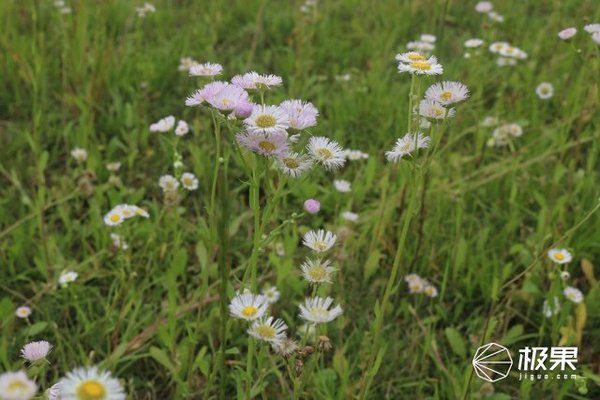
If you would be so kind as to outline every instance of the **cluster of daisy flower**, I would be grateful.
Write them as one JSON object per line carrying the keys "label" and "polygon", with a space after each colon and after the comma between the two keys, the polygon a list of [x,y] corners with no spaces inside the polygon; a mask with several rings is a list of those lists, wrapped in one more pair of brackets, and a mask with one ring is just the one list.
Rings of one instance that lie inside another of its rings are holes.
{"label": "cluster of daisy flower", "polygon": [[135,8],[136,13],[139,18],[144,18],[149,14],[154,13],[156,12],[156,8],[153,4],[146,2],[143,6],[137,7]]}
{"label": "cluster of daisy flower", "polygon": [[[302,132],[317,124],[318,111],[312,103],[296,99],[286,100],[277,105],[267,105],[262,102],[264,92],[274,87],[282,85],[281,77],[274,75],[263,75],[253,71],[245,74],[234,76],[230,82],[218,81],[210,82],[187,98],[186,106],[208,106],[224,114],[230,119],[242,119],[243,130],[236,135],[236,141],[242,147],[258,155],[274,159],[278,167],[286,176],[297,177],[311,169],[314,164],[319,164],[328,170],[334,170],[343,166],[346,160],[343,148],[336,142],[325,137],[311,136],[306,146],[306,153],[292,150],[292,145],[300,141]],[[261,104],[253,103],[250,93],[260,93]],[[216,67],[209,73],[213,76],[221,73],[221,69]]]}
{"label": "cluster of daisy flower", "polygon": [[368,153],[365,153],[360,150],[357,150],[347,149],[348,150],[344,150],[344,154],[347,160],[352,161],[357,161],[370,158]]}
{"label": "cluster of daisy flower", "polygon": [[409,293],[416,294],[423,293],[432,298],[438,296],[438,289],[427,280],[418,275],[413,273],[406,276],[405,281],[408,285]]}
{"label": "cluster of daisy flower", "polygon": [[[594,42],[600,45],[600,23],[593,23],[584,26],[584,30],[589,34]],[[575,36],[577,32],[577,28],[572,27],[561,30],[558,34],[558,37],[562,40],[568,40]]]}
{"label": "cluster of daisy flower", "polygon": [[300,11],[303,13],[307,14],[311,13],[318,3],[317,0],[305,0],[305,1],[300,7]]}
{"label": "cluster of daisy flower", "polygon": [[[469,89],[463,84],[456,81],[443,81],[431,85],[425,92],[424,97],[413,111],[421,120],[420,127],[427,128],[431,126],[430,120],[438,121],[455,116],[455,109],[446,107],[467,99],[469,95]],[[443,73],[443,68],[434,56],[427,57],[419,52],[408,52],[403,54],[399,54],[395,57],[399,61],[398,72],[407,72],[418,75],[424,74],[429,75],[437,75]],[[398,139],[391,151],[386,152],[387,159],[391,162],[398,162],[405,156],[410,156],[413,152],[429,147],[431,138],[419,132],[410,132]]]}
{"label": "cluster of daisy flower", "polygon": [[56,7],[62,15],[63,14],[71,14],[72,12],[72,8],[66,4],[64,0],[55,0],[53,3],[54,7]]}
{"label": "cluster of daisy flower", "polygon": [[[55,384],[46,390],[44,398],[51,400],[71,399],[86,400],[98,400],[102,399],[119,400],[126,400],[126,394],[123,385],[107,371],[99,371],[96,366],[87,368],[77,368],[67,374]],[[14,372],[9,371],[0,374],[0,400],[29,400],[38,397],[39,386],[31,376],[32,371],[42,371],[31,369],[29,374],[22,370]],[[39,363],[48,363],[47,358],[53,347],[49,342],[42,340],[26,344],[21,350],[21,357],[32,365]]]}
{"label": "cluster of daisy flower", "polygon": [[189,172],[185,172],[180,176],[179,180],[175,177],[171,175],[164,175],[160,177],[158,183],[164,193],[173,192],[177,192],[180,186],[180,181],[182,187],[186,190],[190,191],[194,191],[198,188],[199,182],[196,176]]}
{"label": "cluster of daisy flower", "polygon": [[116,226],[122,224],[126,220],[138,216],[148,218],[149,216],[147,211],[135,205],[121,204],[116,206],[107,213],[103,218],[106,225],[111,226]]}
{"label": "cluster of daisy flower", "polygon": [[179,72],[180,71],[189,72],[190,68],[200,63],[191,57],[181,57],[180,59],[180,63],[178,67]]}
{"label": "cluster of daisy flower", "polygon": [[105,167],[107,171],[109,171],[110,175],[108,181],[111,184],[117,186],[121,186],[122,183],[118,175],[118,173],[121,167],[121,162],[110,162],[105,164]]}
{"label": "cluster of daisy flower", "polygon": [[[553,248],[548,251],[547,255],[549,259],[557,265],[566,266],[573,260],[573,256],[567,249],[559,248]],[[583,302],[584,298],[583,293],[578,289],[572,286],[566,286],[563,290],[563,294],[566,299],[576,304]],[[547,317],[551,317],[554,315],[558,314],[561,308],[559,298],[555,296],[554,299],[554,305],[551,307],[546,299],[543,304],[543,314]],[[560,272],[561,281],[568,281],[570,277],[570,273],[565,269]]]}
{"label": "cluster of daisy flower", "polygon": [[488,1],[479,1],[475,6],[475,11],[479,13],[486,14],[491,21],[496,22],[504,22],[504,18],[502,15],[495,11],[492,3]]}
{"label": "cluster of daisy flower", "polygon": [[174,116],[170,115],[150,125],[149,130],[152,132],[169,132],[175,128],[174,132],[176,136],[180,137],[184,136],[189,133],[189,126],[185,120],[179,120],[175,126],[176,119]]}
{"label": "cluster of daisy flower", "polygon": [[[494,128],[492,132],[492,136],[487,143],[488,147],[501,147],[509,145],[513,138],[517,138],[523,136],[523,129],[520,124],[514,123],[504,123]],[[488,120],[484,126],[488,126],[488,127],[497,125],[500,122],[496,119],[497,120]]]}
{"label": "cluster of daisy flower", "polygon": [[437,39],[435,35],[429,34],[421,34],[419,40],[408,42],[406,46],[408,50],[416,51],[423,54],[427,56],[431,54],[435,49],[435,43]]}
{"label": "cluster of daisy flower", "polygon": [[527,53],[521,49],[510,44],[507,42],[499,41],[491,43],[488,49],[492,53],[498,55],[496,62],[497,66],[513,66],[517,65],[519,60],[523,60],[528,57]]}

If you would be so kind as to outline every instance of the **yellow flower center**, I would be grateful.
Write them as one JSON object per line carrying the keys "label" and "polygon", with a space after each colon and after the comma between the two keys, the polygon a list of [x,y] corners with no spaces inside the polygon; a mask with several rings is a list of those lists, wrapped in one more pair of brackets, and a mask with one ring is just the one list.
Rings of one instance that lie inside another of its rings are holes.
{"label": "yellow flower center", "polygon": [[93,380],[89,380],[84,382],[78,387],[77,392],[78,399],[85,400],[99,400],[104,399],[106,395],[106,391],[104,386],[100,382]]}
{"label": "yellow flower center", "polygon": [[192,182],[192,178],[188,177],[186,177],[183,179],[183,183],[187,186],[192,186],[193,180]]}
{"label": "yellow flower center", "polygon": [[258,145],[260,149],[261,149],[266,152],[273,152],[276,148],[275,144],[269,141],[265,141],[267,140],[263,141],[260,141]]}
{"label": "yellow flower center", "polygon": [[327,275],[327,271],[326,270],[323,266],[319,265],[312,267],[308,272],[309,276],[315,281],[321,281],[325,279]]}
{"label": "yellow flower center", "polygon": [[554,258],[559,261],[561,261],[565,259],[565,257],[562,253],[558,252],[560,253],[555,253]]}
{"label": "yellow flower center", "polygon": [[289,168],[291,169],[295,169],[299,168],[300,165],[296,159],[292,158],[284,158],[283,161],[284,165]]}
{"label": "yellow flower center", "polygon": [[406,57],[412,61],[422,61],[426,59],[423,55],[416,53],[411,53]]}
{"label": "yellow flower center", "polygon": [[332,152],[329,149],[325,148],[321,148],[316,151],[316,152],[320,157],[326,160],[331,159],[333,156]]}
{"label": "yellow flower center", "polygon": [[256,125],[261,128],[267,128],[275,126],[277,122],[276,118],[274,116],[266,114],[262,114],[256,118]]}
{"label": "yellow flower center", "polygon": [[23,382],[18,380],[14,380],[8,384],[8,389],[9,393],[12,392],[19,392],[24,391],[27,389],[27,385]]}
{"label": "yellow flower center", "polygon": [[127,218],[133,215],[132,214],[128,209],[123,209],[122,212],[123,217]]}
{"label": "yellow flower center", "polygon": [[121,220],[121,216],[118,214],[113,214],[110,216],[110,220],[115,223],[120,221]]}
{"label": "yellow flower center", "polygon": [[443,101],[447,101],[451,100],[452,96],[452,93],[448,91],[447,91],[440,93],[440,97]]}
{"label": "yellow flower center", "polygon": [[225,98],[223,99],[222,100],[222,105],[226,107],[230,105],[229,104],[232,102],[229,99]]}
{"label": "yellow flower center", "polygon": [[327,244],[323,241],[317,241],[314,243],[314,247],[318,250],[321,251],[325,251],[327,248]]}
{"label": "yellow flower center", "polygon": [[260,337],[271,338],[275,337],[276,332],[274,328],[269,325],[261,325],[256,328],[256,331]]}
{"label": "yellow flower center", "polygon": [[412,68],[425,71],[426,70],[430,70],[431,68],[431,64],[427,62],[413,62],[415,63],[411,63],[410,65]]}
{"label": "yellow flower center", "polygon": [[251,317],[257,314],[258,311],[256,307],[250,305],[244,307],[241,312],[245,317]]}
{"label": "yellow flower center", "polygon": [[316,307],[310,310],[310,314],[314,317],[319,319],[323,318],[327,318],[329,315],[328,311],[324,308],[320,307]]}
{"label": "yellow flower center", "polygon": [[439,117],[444,116],[445,112],[445,110],[441,108],[432,108],[432,112],[435,116]]}

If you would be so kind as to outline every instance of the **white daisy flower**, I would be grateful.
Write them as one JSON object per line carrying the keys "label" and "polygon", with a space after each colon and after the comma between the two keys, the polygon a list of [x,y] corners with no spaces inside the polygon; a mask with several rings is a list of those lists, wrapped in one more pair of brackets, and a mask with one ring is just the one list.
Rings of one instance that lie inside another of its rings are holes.
{"label": "white daisy flower", "polygon": [[432,85],[425,91],[425,98],[434,101],[443,105],[448,105],[462,101],[469,97],[469,89],[463,84],[456,81],[442,81]]}
{"label": "white daisy flower", "polygon": [[597,33],[600,32],[600,23],[594,23],[586,25],[585,25],[583,29],[587,32],[591,34]]}
{"label": "white daisy flower", "polygon": [[312,159],[306,155],[293,152],[290,152],[277,159],[278,166],[284,174],[293,177],[297,177],[301,175],[305,172],[311,169],[313,165]]}
{"label": "white daisy flower", "polygon": [[334,300],[329,297],[325,298],[317,297],[312,298],[307,298],[304,304],[299,306],[300,310],[300,317],[309,322],[314,324],[327,323],[332,321],[343,313],[341,306],[337,304],[333,309],[329,309]]}
{"label": "white daisy flower", "polygon": [[289,144],[287,139],[287,135],[284,131],[280,133],[267,133],[267,134],[256,132],[241,132],[236,135],[236,139],[239,144],[249,150],[266,157],[273,156],[278,157],[282,157],[288,154],[289,150]]}
{"label": "white daisy flower", "polygon": [[422,279],[418,274],[412,273],[407,275],[406,275],[404,279],[407,283],[418,281],[421,281]]}
{"label": "white daisy flower", "polygon": [[436,36],[431,34],[421,34],[420,37],[421,42],[434,43],[436,42]]}
{"label": "white daisy flower", "polygon": [[573,27],[571,27],[563,30],[558,33],[558,37],[563,40],[567,40],[573,37],[577,33],[577,29]]}
{"label": "white daisy flower", "polygon": [[416,62],[427,61],[427,57],[421,53],[420,52],[412,51],[411,51],[403,53],[399,54],[398,53],[395,57],[396,60],[405,63],[411,63]]}
{"label": "white daisy flower", "polygon": [[343,212],[342,213],[342,218],[348,221],[353,222],[357,222],[359,217],[359,215],[353,212],[347,211]]}
{"label": "white daisy flower", "polygon": [[37,392],[37,387],[36,383],[28,378],[27,374],[23,371],[19,371],[17,372],[7,372],[0,374],[0,399],[5,400],[28,400],[33,398]]}
{"label": "white daisy flower", "polygon": [[253,322],[247,332],[252,336],[256,338],[276,345],[281,343],[286,337],[287,326],[283,320],[279,319],[274,320],[274,317],[263,317]]}
{"label": "white daisy flower", "polygon": [[584,298],[582,292],[578,289],[574,287],[568,286],[563,291],[564,294],[566,298],[574,303],[578,304],[582,302]]}
{"label": "white daisy flower", "polygon": [[115,233],[111,233],[110,235],[113,247],[118,250],[122,250],[124,251],[128,249],[129,247],[127,243],[123,240],[122,236]]}
{"label": "white daisy flower", "polygon": [[251,293],[242,293],[233,298],[229,306],[229,310],[231,315],[237,318],[252,321],[262,317],[267,311],[269,304],[268,300],[263,295],[255,295]]}
{"label": "white daisy flower", "polygon": [[345,150],[344,152],[346,159],[352,161],[356,161],[369,158],[369,154],[365,153],[360,150]]}
{"label": "white daisy flower", "polygon": [[345,163],[346,159],[343,148],[336,142],[325,137],[316,137],[314,136],[309,139],[307,146],[307,150],[308,152],[316,162],[321,164],[328,170],[335,170],[342,167]]}
{"label": "white daisy flower", "polygon": [[490,20],[497,22],[504,22],[504,17],[500,14],[496,12],[492,11],[487,14]]}
{"label": "white daisy flower", "polygon": [[475,6],[475,11],[479,13],[483,13],[486,14],[492,11],[493,9],[493,5],[491,2],[487,1],[479,1]]}
{"label": "white daisy flower", "polygon": [[434,50],[435,48],[434,44],[426,42],[421,41],[417,41],[415,42],[410,42],[406,44],[407,49],[411,50],[415,50],[421,52],[428,53]]}
{"label": "white daisy flower", "polygon": [[310,231],[306,233],[303,237],[303,244],[318,253],[326,252],[333,247],[338,237],[333,233],[322,229],[317,231]]}
{"label": "white daisy flower", "polygon": [[334,185],[336,190],[340,192],[345,193],[351,192],[351,184],[349,181],[345,180],[334,180]]}
{"label": "white daisy flower", "polygon": [[426,136],[419,132],[416,135],[408,133],[403,137],[398,139],[395,144],[391,151],[386,152],[386,156],[388,161],[396,163],[397,162],[406,155],[410,155],[417,149],[424,149],[429,147],[430,141],[430,137]]}
{"label": "white daisy flower", "polygon": [[231,83],[241,88],[246,89],[269,89],[273,87],[282,85],[282,78],[278,76],[270,74],[262,75],[252,70],[251,72],[241,75],[234,76],[231,81]]}
{"label": "white daisy flower", "polygon": [[171,130],[172,130],[175,125],[176,120],[174,116],[171,115],[164,118],[163,118],[155,123],[151,124],[149,128],[151,132],[167,132]]}
{"label": "white daisy flower", "polygon": [[549,99],[553,97],[554,89],[552,84],[548,82],[541,82],[536,88],[536,93],[539,98],[543,100]]}
{"label": "white daisy flower", "polygon": [[181,176],[180,180],[182,185],[186,190],[191,191],[195,190],[199,187],[199,182],[197,178],[194,174],[188,172],[184,172]]}
{"label": "white daisy flower", "polygon": [[106,163],[106,165],[105,166],[108,171],[113,172],[118,172],[121,166],[121,162],[112,162],[110,163]]}
{"label": "white daisy flower", "polygon": [[487,116],[482,120],[481,125],[485,127],[490,127],[495,126],[500,122],[498,118],[494,116]]}
{"label": "white daisy flower", "polygon": [[476,38],[471,38],[473,39],[469,39],[463,43],[466,48],[476,48],[482,46],[484,42],[482,39]]}
{"label": "white daisy flower", "polygon": [[164,175],[159,178],[159,182],[158,183],[161,188],[162,188],[163,192],[172,192],[177,191],[180,185],[178,181],[174,176],[170,175]]}
{"label": "white daisy flower", "polygon": [[74,148],[70,153],[72,157],[76,160],[80,162],[86,161],[88,157],[88,151],[82,148]]}
{"label": "white daisy flower", "polygon": [[429,129],[432,125],[432,124],[428,119],[424,118],[420,118],[419,127],[419,129]]}
{"label": "white daisy flower", "polygon": [[182,120],[179,120],[177,126],[175,130],[175,135],[180,137],[186,135],[188,132],[189,134],[189,127],[186,121]]}
{"label": "white daisy flower", "polygon": [[21,356],[25,359],[32,363],[39,360],[45,359],[51,350],[53,346],[48,342],[43,340],[27,343],[21,350]]}
{"label": "white daisy flower", "polygon": [[136,206],[134,206],[126,204],[119,204],[113,208],[113,210],[119,213],[124,218],[122,219],[127,219],[135,217],[137,213],[136,212]]}
{"label": "white daisy flower", "polygon": [[501,57],[500,57],[496,60],[496,64],[501,67],[508,66],[513,66],[517,65],[517,60],[513,58]]}
{"label": "white daisy flower", "polygon": [[29,307],[25,306],[21,306],[16,309],[15,314],[18,318],[24,319],[29,317],[32,313],[31,309]]}
{"label": "white daisy flower", "polygon": [[123,215],[122,210],[116,207],[115,207],[105,215],[103,219],[105,224],[109,226],[116,226],[121,224],[126,219]]}
{"label": "white daisy flower", "polygon": [[331,276],[336,270],[336,268],[332,267],[330,261],[326,260],[318,259],[307,259],[301,266],[302,275],[304,279],[312,284],[332,283]]}
{"label": "white daisy flower", "polygon": [[489,47],[489,51],[493,53],[500,53],[500,51],[510,45],[506,42],[492,42]]}
{"label": "white daisy flower", "polygon": [[419,105],[419,115],[426,118],[437,119],[442,119],[454,117],[455,113],[454,108],[447,109],[437,102],[429,99],[421,101]]}
{"label": "white daisy flower", "polygon": [[594,32],[591,36],[593,41],[597,44],[600,45],[600,32]]}
{"label": "white daisy flower", "polygon": [[96,366],[87,368],[77,368],[67,374],[60,382],[60,395],[61,399],[84,400],[125,400],[126,396],[124,389],[118,380],[112,377],[109,371],[100,372],[99,372]]}
{"label": "white daisy flower", "polygon": [[280,293],[275,286],[270,286],[272,287],[264,288],[261,293],[263,293],[262,294],[269,304],[273,304],[277,302],[278,301],[280,297]]}
{"label": "white daisy flower", "polygon": [[503,46],[499,51],[500,56],[506,57],[517,58],[521,58],[522,56],[520,57],[521,50],[518,48],[507,44],[507,45]]}
{"label": "white daisy flower", "polygon": [[514,137],[521,137],[523,133],[523,131],[522,127],[518,124],[514,123],[511,123],[506,125],[506,129],[508,130],[509,134],[513,136]]}
{"label": "white daisy flower", "polygon": [[427,282],[427,281],[419,277],[419,279],[415,279],[408,281],[409,293],[414,294],[422,293],[425,289]]}
{"label": "white daisy flower", "polygon": [[432,56],[426,60],[420,61],[415,61],[407,64],[401,63],[398,66],[398,70],[400,73],[404,72],[408,72],[412,74],[423,75],[421,74],[430,75],[438,75],[443,73],[443,69],[442,65],[438,63],[436,57]]}
{"label": "white daisy flower", "polygon": [[558,264],[566,264],[571,262],[572,260],[572,255],[568,250],[564,249],[561,249],[555,248],[548,251],[548,257],[554,262]]}
{"label": "white daisy flower", "polygon": [[510,142],[511,138],[510,132],[507,125],[503,125],[494,129],[492,136],[495,145],[498,146],[504,146],[508,144]]}
{"label": "white daisy flower", "polygon": [[554,296],[554,306],[553,308],[549,305],[547,300],[544,300],[543,306],[542,309],[544,315],[548,318],[552,317],[554,315],[558,314],[560,310],[561,309],[560,304],[558,297]]}
{"label": "white daisy flower", "polygon": [[284,133],[289,126],[289,117],[287,112],[283,108],[276,106],[255,105],[250,116],[244,120],[244,124],[247,130],[251,133],[261,133],[265,134]]}
{"label": "white daisy flower", "polygon": [[423,293],[429,297],[433,298],[438,296],[438,291],[436,287],[428,283],[429,284],[426,284],[423,290]]}
{"label": "white daisy flower", "polygon": [[223,67],[219,64],[207,62],[208,63],[200,64],[196,63],[189,68],[189,76],[214,76],[219,75],[223,72]]}
{"label": "white daisy flower", "polygon": [[195,65],[199,63],[198,62],[190,57],[181,57],[180,59],[180,63],[178,67],[179,72],[180,71],[189,71],[190,68]]}
{"label": "white daisy flower", "polygon": [[77,273],[73,271],[66,271],[62,272],[59,278],[58,282],[62,287],[66,287],[68,284],[76,281],[78,277],[78,273]]}
{"label": "white daisy flower", "polygon": [[293,129],[299,130],[308,128],[317,125],[317,117],[319,114],[317,108],[312,103],[299,100],[293,99],[284,101],[278,106],[287,113],[289,122],[289,127]]}

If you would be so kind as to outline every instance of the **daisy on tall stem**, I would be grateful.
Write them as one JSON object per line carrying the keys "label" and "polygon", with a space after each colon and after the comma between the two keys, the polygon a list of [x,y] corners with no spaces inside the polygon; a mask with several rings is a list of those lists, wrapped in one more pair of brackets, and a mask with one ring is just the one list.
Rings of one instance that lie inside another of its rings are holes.
{"label": "daisy on tall stem", "polygon": [[[408,175],[408,203],[403,214],[403,220],[398,228],[396,250],[384,292],[375,305],[375,318],[370,335],[373,339],[370,346],[369,357],[359,387],[359,398],[364,399],[368,397],[370,386],[379,369],[386,349],[382,339],[382,329],[386,311],[389,306],[394,289],[398,284],[400,262],[404,257],[405,244],[413,217],[419,210],[419,197],[420,188],[425,189],[425,177],[432,158],[438,149],[442,136],[442,131],[435,132],[439,122],[444,122],[455,115],[455,110],[447,106],[468,98],[469,92],[466,86],[459,82],[446,81],[434,84],[425,91],[424,99],[421,98],[422,75],[431,76],[443,74],[443,67],[434,56],[426,56],[418,52],[411,51],[395,56],[399,62],[398,69],[399,73],[410,73],[411,79],[407,112],[407,133],[397,140],[393,148],[385,154],[390,163],[402,165],[410,159]],[[428,151],[424,161],[419,162],[419,150],[427,150],[433,142],[432,148]],[[429,128],[429,137],[419,132],[417,128]]]}

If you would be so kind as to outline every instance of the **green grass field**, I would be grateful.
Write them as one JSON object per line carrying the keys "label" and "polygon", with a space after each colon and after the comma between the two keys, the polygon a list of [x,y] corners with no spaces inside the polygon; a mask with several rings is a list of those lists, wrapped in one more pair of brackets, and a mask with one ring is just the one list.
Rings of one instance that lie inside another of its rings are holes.
{"label": "green grass field", "polygon": [[[120,390],[76,388],[74,396],[56,397],[64,400],[175,399],[600,399],[600,146],[600,46],[583,27],[600,21],[600,8],[595,0],[510,0],[493,2],[503,22],[475,10],[475,0],[377,1],[347,0],[292,1],[154,0],[155,11],[140,17],[135,9],[144,3],[124,0],[66,0],[64,7],[51,1],[7,0],[0,1],[0,303],[0,400],[30,399],[1,377],[22,370],[37,387],[36,399],[47,399],[46,391],[74,368],[97,366],[119,381]],[[222,82],[252,70],[282,77],[283,85],[251,96],[253,102],[277,105],[288,98],[309,101],[319,110],[317,125],[303,131],[294,151],[303,149],[311,136],[323,136],[369,155],[332,172],[317,165],[297,179],[283,175],[274,160],[241,148],[235,136],[247,122],[209,106],[186,107],[185,98],[211,80],[178,69],[182,56],[223,65]],[[471,96],[455,105],[456,115],[419,129],[431,138],[430,146],[392,163],[385,158],[398,138],[418,129],[421,120],[411,112],[431,84],[445,80],[463,82]],[[287,357],[245,332],[252,324],[230,314],[229,306],[237,291],[257,292],[275,286],[281,295],[267,313],[284,321],[299,348]],[[577,347],[576,379],[519,379],[519,349],[526,347]],[[305,232],[324,228],[338,235],[335,246],[323,255],[337,269],[328,284],[312,285],[302,277],[301,264],[314,253],[301,243]],[[444,69],[442,76],[400,74],[395,56],[423,34],[436,35],[434,54]],[[471,363],[478,347],[492,341],[509,348],[514,364],[509,376],[490,385],[477,376]],[[297,306],[315,295],[333,298],[344,314],[308,332]],[[158,178],[189,171],[199,179],[197,191],[162,192]],[[112,227],[102,218],[118,204],[135,204],[150,213]],[[171,132],[151,132],[149,126],[169,114],[189,123],[190,133],[180,138]],[[43,339],[54,346],[44,360],[26,362],[19,351],[26,343]],[[498,56],[487,48],[500,40],[525,51],[525,59]],[[496,127],[510,122],[522,126],[523,136],[493,140]],[[569,249],[573,261],[558,265],[546,255],[552,248]],[[541,81],[553,84],[554,96],[542,100],[535,92]],[[314,216],[302,208],[306,199],[318,199],[322,208]],[[571,301],[563,292],[569,286],[582,292],[583,301]],[[405,281],[408,274],[419,274],[428,292]],[[110,235],[117,233],[128,243],[128,250],[116,249]],[[546,317],[542,306],[556,298],[561,307]],[[558,31],[576,26],[577,35],[561,41]],[[463,42],[474,37],[484,40],[482,47],[466,49]],[[337,191],[333,180],[350,181],[351,192]],[[74,282],[58,284],[66,270],[79,274]],[[87,159],[79,162],[70,153],[78,147],[87,150]],[[32,309],[27,319],[15,315],[22,305]],[[347,210],[359,215],[355,223],[341,216]],[[105,168],[111,162],[122,163],[117,173]],[[511,60],[517,65],[498,66],[498,59]],[[486,117],[499,119],[495,127],[483,122]]]}

